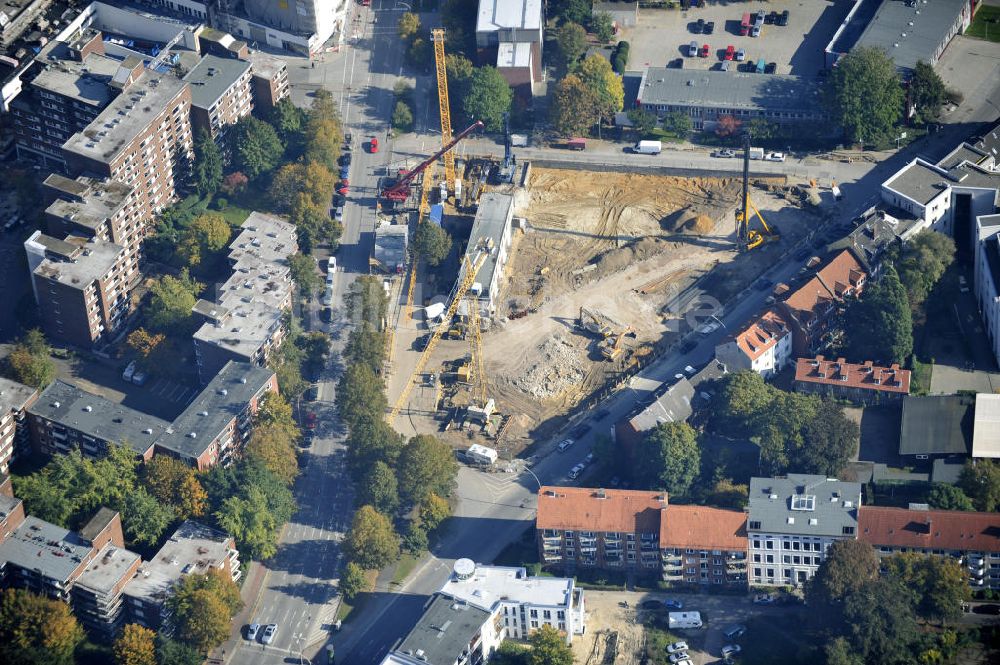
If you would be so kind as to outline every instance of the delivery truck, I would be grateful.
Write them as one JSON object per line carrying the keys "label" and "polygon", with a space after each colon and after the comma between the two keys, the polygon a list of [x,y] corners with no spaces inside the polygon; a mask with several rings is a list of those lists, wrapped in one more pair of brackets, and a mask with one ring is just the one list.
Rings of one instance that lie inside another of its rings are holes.
{"label": "delivery truck", "polygon": [[763,148],[755,148],[751,147],[749,150],[749,160],[763,160],[765,155]]}
{"label": "delivery truck", "polygon": [[492,448],[478,444],[472,444],[465,453],[466,460],[472,464],[490,466],[496,462],[498,458],[498,454],[496,450]]}
{"label": "delivery truck", "polygon": [[633,152],[637,154],[642,154],[657,155],[661,153],[662,149],[662,143],[658,140],[641,140],[633,148]]}
{"label": "delivery truck", "polygon": [[668,626],[669,630],[682,629],[697,629],[702,628],[703,623],[699,612],[670,612],[668,615]]}

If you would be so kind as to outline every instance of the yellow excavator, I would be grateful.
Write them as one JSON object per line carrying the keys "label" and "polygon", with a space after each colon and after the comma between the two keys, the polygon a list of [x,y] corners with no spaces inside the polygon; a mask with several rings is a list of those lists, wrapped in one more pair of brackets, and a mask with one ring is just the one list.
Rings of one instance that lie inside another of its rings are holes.
{"label": "yellow excavator", "polygon": [[[781,239],[777,229],[768,225],[759,211],[752,203],[749,196],[749,161],[751,137],[749,133],[745,133],[743,139],[742,206],[735,211],[737,241],[741,252],[753,250],[766,242],[772,242]],[[759,221],[761,226],[760,230],[750,228],[749,223],[751,210]]]}

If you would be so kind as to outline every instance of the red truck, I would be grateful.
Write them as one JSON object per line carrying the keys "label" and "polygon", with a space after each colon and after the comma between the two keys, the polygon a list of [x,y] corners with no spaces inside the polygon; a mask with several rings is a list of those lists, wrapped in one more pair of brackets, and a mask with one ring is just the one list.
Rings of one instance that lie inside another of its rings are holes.
{"label": "red truck", "polygon": [[586,139],[582,138],[573,138],[568,140],[566,144],[567,149],[573,150],[577,150],[581,151],[586,149]]}

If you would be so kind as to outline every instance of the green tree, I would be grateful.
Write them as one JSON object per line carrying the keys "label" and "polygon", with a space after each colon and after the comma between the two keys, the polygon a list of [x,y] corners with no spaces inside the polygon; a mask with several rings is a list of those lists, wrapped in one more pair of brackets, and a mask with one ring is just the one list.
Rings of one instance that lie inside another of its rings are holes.
{"label": "green tree", "polygon": [[614,22],[610,13],[601,11],[592,15],[590,22],[590,28],[600,43],[605,44],[609,43],[614,35]]}
{"label": "green tree", "polygon": [[365,416],[353,421],[350,425],[350,433],[347,440],[348,458],[348,467],[352,476],[357,479],[361,478],[370,466],[378,462],[383,462],[391,468],[395,466],[404,446],[404,439],[385,422],[384,414],[380,413]]}
{"label": "green tree", "polygon": [[299,253],[287,256],[288,263],[292,279],[298,286],[300,293],[309,297],[313,296],[317,291],[323,287],[323,280],[317,268],[316,260],[312,257]]}
{"label": "green tree", "polygon": [[172,506],[178,518],[183,520],[202,516],[206,509],[207,495],[193,468],[178,459],[165,455],[156,455],[144,465],[143,482],[145,486],[157,501]]}
{"label": "green tree", "polygon": [[189,646],[180,642],[159,635],[156,639],[156,655],[158,665],[202,665],[205,657]]}
{"label": "green tree", "polygon": [[599,114],[597,95],[584,84],[580,77],[574,74],[569,74],[556,84],[550,105],[550,121],[558,134],[565,137],[577,136],[586,132],[598,120]]}
{"label": "green tree", "polygon": [[398,485],[394,471],[383,460],[376,460],[367,470],[357,487],[356,501],[357,505],[369,505],[373,507],[379,512],[386,515],[393,515],[399,506]]}
{"label": "green tree", "polygon": [[596,107],[602,120],[608,122],[612,121],[616,113],[622,110],[624,99],[624,91],[622,80],[614,72],[608,60],[599,55],[594,55],[585,59],[580,67],[579,74],[581,82],[593,92],[596,100]]}
{"label": "green tree", "polygon": [[408,523],[405,531],[402,537],[402,548],[407,552],[414,555],[421,555],[428,549],[429,543],[427,532],[424,526],[419,519],[411,519]]}
{"label": "green tree", "polygon": [[229,243],[232,230],[225,218],[218,214],[212,213],[205,213],[195,218],[186,230],[177,250],[187,266],[192,267],[199,265],[206,254],[216,253],[225,248]]}
{"label": "green tree", "polygon": [[848,597],[859,592],[862,587],[878,578],[880,565],[878,554],[869,543],[858,540],[840,540],[832,543],[823,562],[805,588],[806,599],[812,605],[822,606],[841,602]]}
{"label": "green tree", "polygon": [[878,283],[868,285],[860,299],[850,302],[845,313],[845,348],[847,356],[857,361],[870,360],[883,364],[896,363],[905,364],[913,352],[912,317],[907,295],[894,268],[888,265]]}
{"label": "green tree", "polygon": [[[218,465],[200,476],[200,480],[208,495],[208,513],[215,514],[221,510],[226,500],[233,497],[247,498],[253,489],[263,494],[266,511],[279,527],[290,519],[296,508],[296,504],[290,488],[257,460],[249,458],[245,458],[230,466],[226,467]],[[276,532],[271,535],[276,536]]]}
{"label": "green tree", "polygon": [[401,100],[396,102],[391,120],[393,128],[397,135],[413,131],[414,120],[412,110],[404,101]]}
{"label": "green tree", "polygon": [[895,580],[884,578],[867,582],[844,600],[843,614],[850,638],[866,664],[879,665],[893,665],[911,662],[911,647],[918,635],[917,623],[910,602],[909,594]]}
{"label": "green tree", "polygon": [[420,502],[419,511],[420,524],[428,531],[433,531],[439,527],[442,523],[452,515],[451,507],[448,501],[434,493],[430,492],[425,495]]}
{"label": "green tree", "polygon": [[432,435],[418,435],[411,438],[401,452],[396,468],[398,481],[399,494],[404,504],[414,504],[419,502],[425,494],[433,492],[441,496],[449,496],[454,486],[458,468],[457,462],[451,447]]}
{"label": "green tree", "polygon": [[170,275],[164,275],[150,286],[150,301],[145,310],[145,316],[148,327],[154,331],[163,332],[169,335],[183,336],[191,327],[191,311],[203,286],[190,278],[186,270],[182,270],[181,275],[176,278]]}
{"label": "green tree", "polygon": [[229,129],[228,136],[229,145],[233,166],[252,180],[271,170],[279,163],[284,151],[284,147],[274,128],[253,116],[246,116],[238,121]]}
{"label": "green tree", "polygon": [[672,111],[665,116],[663,123],[664,128],[673,133],[679,138],[686,139],[693,129],[693,122],[688,114],[678,111]]}
{"label": "green tree", "polygon": [[44,389],[55,379],[56,371],[55,364],[51,357],[51,349],[46,341],[43,332],[36,328],[28,331],[18,342],[11,351],[7,358],[7,364],[11,378],[26,385],[40,389]]}
{"label": "green tree", "polygon": [[304,148],[303,159],[307,164],[313,162],[322,164],[332,171],[336,170],[343,139],[340,123],[337,119],[323,117],[311,116],[306,125],[304,132]]}
{"label": "green tree", "polygon": [[286,214],[290,213],[296,200],[297,195],[302,192],[303,186],[305,165],[297,162],[283,165],[274,172],[267,193],[268,202],[275,212]]}
{"label": "green tree", "polygon": [[900,282],[904,285],[912,308],[916,309],[920,306],[954,260],[956,249],[954,242],[948,235],[925,229],[909,240],[903,248],[897,265]]}
{"label": "green tree", "polygon": [[820,474],[835,478],[857,452],[860,430],[857,424],[846,416],[842,407],[837,403],[825,400],[820,402],[815,412],[805,425],[804,432],[805,445],[792,457],[791,466],[802,473]]}
{"label": "green tree", "polygon": [[767,410],[773,398],[773,388],[767,384],[759,373],[747,370],[726,375],[722,381],[722,387],[713,405],[716,423],[721,429],[736,429],[741,428]]}
{"label": "green tree", "polygon": [[286,151],[297,154],[300,149],[301,136],[306,120],[306,112],[293,104],[290,98],[286,97],[279,101],[271,110],[268,115],[267,120],[275,130],[280,139],[286,145]]}
{"label": "green tree", "polygon": [[136,487],[119,504],[125,534],[131,542],[149,546],[157,544],[164,533],[174,520],[176,516],[171,504],[162,502],[155,498],[144,487]]}
{"label": "green tree", "polygon": [[398,31],[399,37],[406,41],[410,40],[420,32],[421,24],[420,20],[417,14],[410,12],[405,12],[400,18],[398,22]]}
{"label": "green tree", "polygon": [[157,665],[155,639],[156,633],[138,624],[127,624],[114,644],[114,652],[116,665]]}
{"label": "green tree", "polygon": [[667,490],[671,495],[680,496],[687,495],[699,473],[701,456],[696,433],[691,426],[683,422],[670,422],[659,424],[645,436],[635,451],[635,465],[639,481],[645,488]]}
{"label": "green tree", "polygon": [[298,467],[295,444],[296,438],[289,429],[278,424],[266,423],[255,427],[246,448],[246,453],[249,457],[257,460],[277,477],[286,483],[290,485],[298,474]]}
{"label": "green tree", "polygon": [[555,628],[548,624],[544,624],[528,638],[531,649],[528,655],[528,665],[573,665],[574,659],[572,651],[565,639]]}
{"label": "green tree", "polygon": [[888,575],[899,581],[901,587],[914,596],[914,606],[919,616],[928,620],[941,622],[958,619],[962,614],[962,604],[970,599],[971,595],[967,574],[959,563],[953,559],[937,556],[928,556],[916,553],[902,553],[893,556],[883,562]]}
{"label": "green tree", "polygon": [[337,394],[337,404],[339,413],[348,426],[364,417],[375,418],[381,418],[388,406],[382,381],[368,366],[361,364],[351,364],[345,369],[338,384]]}
{"label": "green tree", "polygon": [[267,511],[267,500],[263,491],[256,487],[250,487],[240,496],[231,496],[224,501],[222,507],[215,515],[217,522],[236,540],[241,551],[245,551],[254,559],[269,559],[277,552],[276,533],[281,524]]}
{"label": "green tree", "polygon": [[865,661],[856,651],[849,641],[843,637],[837,637],[826,644],[824,648],[827,665],[865,665]]}
{"label": "green tree", "polygon": [[975,508],[971,500],[960,487],[948,483],[938,482],[934,482],[931,487],[927,497],[927,502],[931,508],[942,510],[974,511]]}
{"label": "green tree", "polygon": [[386,335],[373,329],[369,322],[362,322],[360,326],[351,331],[347,345],[344,351],[344,356],[352,363],[361,363],[367,365],[373,372],[380,371],[385,359],[386,345]]}
{"label": "green tree", "polygon": [[72,665],[74,651],[84,639],[84,634],[67,603],[54,600],[21,589],[5,589],[0,597],[0,662],[11,665]]}
{"label": "green tree", "polygon": [[349,560],[368,570],[380,569],[394,562],[399,556],[399,540],[389,519],[367,504],[356,511],[351,528],[345,540],[345,547]]}
{"label": "green tree", "polygon": [[958,485],[972,501],[976,509],[983,512],[996,512],[1000,507],[1000,466],[993,459],[980,459],[967,461],[960,476]]}
{"label": "green tree", "polygon": [[345,566],[339,581],[338,587],[345,600],[350,601],[362,593],[366,593],[371,591],[371,586],[364,570],[357,564],[353,562],[348,562]]}
{"label": "green tree", "polygon": [[586,50],[587,46],[587,37],[586,30],[579,24],[571,22],[565,22],[555,30],[555,37],[561,66],[568,71],[573,71]]}
{"label": "green tree", "polygon": [[590,20],[592,13],[592,0],[558,0],[552,10],[555,17],[563,21],[570,21],[581,25],[585,24]]}
{"label": "green tree", "polygon": [[709,505],[737,510],[741,510],[747,505],[749,490],[748,485],[742,485],[734,483],[730,478],[719,478],[715,483],[708,494],[705,499],[705,503]]}
{"label": "green tree", "polygon": [[504,114],[509,113],[513,97],[513,92],[507,82],[495,67],[489,66],[484,66],[475,69],[469,80],[469,84],[462,101],[463,112],[470,120],[479,120],[483,122],[487,131],[500,131],[504,128],[503,120]]}
{"label": "green tree", "polygon": [[173,588],[173,592],[166,602],[172,613],[174,626],[179,639],[199,651],[204,653],[224,642],[229,636],[231,618],[243,607],[238,588],[225,572],[213,570],[206,574],[190,574],[182,577]]}
{"label": "green tree", "polygon": [[944,82],[931,65],[924,61],[918,61],[909,82],[910,101],[916,109],[917,117],[925,123],[935,119],[939,116],[943,104],[948,94]]}
{"label": "green tree", "polygon": [[851,51],[840,59],[828,78],[825,91],[825,104],[830,117],[840,126],[850,141],[865,144],[877,144],[892,138],[894,127],[903,113],[904,94],[894,60],[882,49],[871,47],[862,47]]}
{"label": "green tree", "polygon": [[632,123],[637,135],[641,137],[650,134],[655,128],[657,124],[657,115],[641,109],[632,109],[628,111],[627,116]]}
{"label": "green tree", "polygon": [[199,196],[204,197],[213,195],[221,187],[223,176],[223,156],[217,145],[209,133],[201,128],[195,137],[194,148],[194,160],[192,164],[192,176],[193,184]]}
{"label": "green tree", "polygon": [[450,253],[452,245],[452,240],[449,234],[440,226],[432,222],[425,222],[418,225],[413,238],[413,251],[431,266],[438,266]]}

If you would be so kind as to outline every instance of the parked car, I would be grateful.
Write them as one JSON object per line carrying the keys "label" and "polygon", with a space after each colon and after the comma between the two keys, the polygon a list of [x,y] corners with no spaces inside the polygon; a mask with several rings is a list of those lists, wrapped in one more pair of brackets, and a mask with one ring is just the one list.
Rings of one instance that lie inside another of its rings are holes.
{"label": "parked car", "polygon": [[702,34],[704,30],[705,23],[704,19],[698,19],[695,23],[691,24],[690,29],[692,33],[697,34]]}
{"label": "parked car", "polygon": [[681,354],[685,354],[689,353],[695,349],[697,345],[697,343],[693,341],[688,341],[681,345],[680,350]]}
{"label": "parked car", "polygon": [[698,50],[698,46],[696,41],[692,41],[688,44],[687,53],[688,57],[696,57]]}
{"label": "parked car", "polygon": [[122,379],[127,382],[131,382],[136,370],[136,361],[131,361],[124,370],[122,374]]}
{"label": "parked car", "polygon": [[318,400],[318,386],[313,383],[306,391],[304,395],[306,400],[311,402]]}
{"label": "parked car", "polygon": [[310,411],[306,411],[304,419],[306,428],[312,430],[316,428],[317,424],[317,418],[316,414]]}
{"label": "parked car", "polygon": [[260,625],[255,622],[248,625],[246,632],[246,639],[250,641],[255,640],[257,636],[260,629]]}
{"label": "parked car", "polygon": [[753,603],[759,605],[767,605],[774,604],[776,600],[775,596],[771,594],[757,594],[754,598]]}
{"label": "parked car", "polygon": [[684,58],[677,58],[670,61],[667,65],[668,68],[677,68],[684,69]]}
{"label": "parked car", "polygon": [[676,653],[682,652],[686,652],[689,648],[687,643],[683,641],[679,641],[671,644],[667,646],[667,652],[671,654]]}
{"label": "parked car", "polygon": [[346,181],[341,183],[338,187],[337,192],[346,197],[349,193],[349,185]]}
{"label": "parked car", "polygon": [[741,48],[737,50],[736,55],[736,60],[739,62],[743,62],[746,58],[746,56],[745,49]]}
{"label": "parked car", "polygon": [[339,163],[343,166],[349,166],[352,161],[352,152],[343,152],[339,159]]}
{"label": "parked car", "polygon": [[558,444],[558,452],[564,452],[574,445],[575,441],[572,439],[565,439]]}
{"label": "parked car", "polygon": [[742,624],[732,624],[722,631],[724,636],[727,640],[732,640],[740,637],[744,635],[746,631],[746,626]]}
{"label": "parked car", "polygon": [[775,24],[778,18],[778,12],[772,11],[766,15],[764,19],[765,24],[771,25]]}
{"label": "parked car", "polygon": [[607,417],[610,413],[609,409],[604,408],[595,413],[594,420],[602,420]]}
{"label": "parked car", "polygon": [[571,438],[577,440],[582,438],[589,433],[592,428],[591,425],[585,423],[579,425],[569,432]]}
{"label": "parked car", "polygon": [[139,370],[141,371],[136,371],[132,378],[132,383],[139,386],[143,386],[147,382],[148,378],[148,374],[146,372]]}
{"label": "parked car", "polygon": [[310,448],[314,439],[314,435],[312,431],[308,431],[303,433],[301,437],[300,442],[301,447],[306,448]]}
{"label": "parked car", "polygon": [[732,158],[736,157],[736,153],[730,149],[724,149],[720,150],[712,151],[711,156],[721,158]]}
{"label": "parked car", "polygon": [[569,479],[575,479],[579,477],[580,473],[584,470],[584,466],[581,464],[577,464],[572,468],[568,474]]}
{"label": "parked car", "polygon": [[776,19],[775,23],[779,26],[787,26],[790,14],[788,10],[784,10]]}
{"label": "parked car", "polygon": [[342,179],[347,179],[349,176],[349,172],[350,170],[348,166],[342,166],[340,170],[339,171],[339,177]]}
{"label": "parked car", "polygon": [[669,655],[669,659],[670,663],[676,664],[682,662],[690,662],[688,652],[679,652]]}
{"label": "parked car", "polygon": [[432,335],[431,333],[427,333],[423,335],[418,337],[413,341],[412,345],[412,349],[416,351],[423,351],[426,347],[430,340]]}
{"label": "parked car", "polygon": [[708,44],[704,44],[701,49],[699,56],[705,58],[709,57],[710,50],[710,46]]}
{"label": "parked car", "polygon": [[728,61],[732,61],[735,56],[735,49],[734,45],[728,45],[724,56],[724,60]]}
{"label": "parked car", "polygon": [[698,328],[698,332],[703,335],[708,335],[717,330],[721,325],[715,322],[710,322],[703,325]]}
{"label": "parked car", "polygon": [[727,657],[737,654],[741,652],[741,645],[733,644],[722,646],[722,656]]}
{"label": "parked car", "polygon": [[263,635],[261,640],[263,644],[268,645],[272,643],[276,634],[277,630],[277,624],[268,624],[264,629]]}
{"label": "parked car", "polygon": [[[668,609],[673,610],[683,610],[683,602],[673,599],[668,599],[663,601],[663,605]],[[685,643],[684,648],[685,649],[687,648]],[[678,644],[684,644],[683,642]]]}
{"label": "parked car", "polygon": [[784,162],[786,158],[784,153],[778,152],[771,152],[764,156],[764,161]]}
{"label": "parked car", "polygon": [[588,465],[592,463],[594,463],[593,462],[595,458],[595,454],[592,452],[586,455],[583,461],[584,464]]}
{"label": "parked car", "polygon": [[704,30],[704,34],[713,34],[715,25],[713,21],[709,21],[705,23]]}
{"label": "parked car", "polygon": [[369,144],[369,152],[373,154],[378,152],[379,144],[377,137],[371,137]]}
{"label": "parked car", "polygon": [[960,275],[959,277],[960,293],[968,293],[969,289],[966,278]]}
{"label": "parked car", "polygon": [[335,209],[334,219],[339,222],[342,222],[344,218],[344,206],[342,205]]}
{"label": "parked car", "polygon": [[765,67],[765,74],[775,74],[776,72],[777,64],[774,62],[769,62]]}

